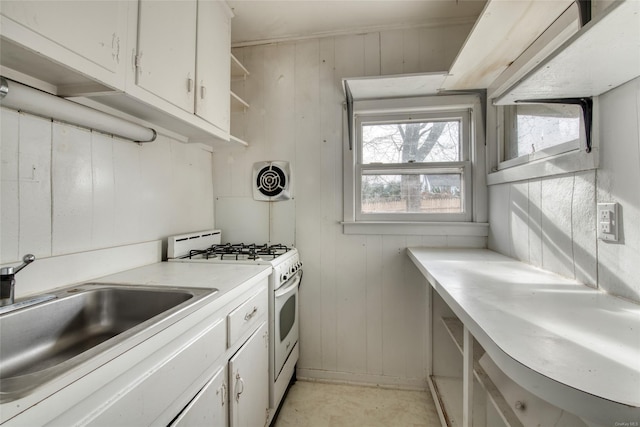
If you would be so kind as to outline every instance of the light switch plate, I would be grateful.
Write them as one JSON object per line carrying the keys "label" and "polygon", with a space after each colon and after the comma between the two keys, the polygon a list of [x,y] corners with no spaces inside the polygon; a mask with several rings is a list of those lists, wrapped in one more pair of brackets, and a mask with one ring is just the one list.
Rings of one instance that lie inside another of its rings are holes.
{"label": "light switch plate", "polygon": [[606,241],[617,242],[618,240],[618,225],[619,221],[618,214],[618,203],[597,203],[597,231],[598,239]]}

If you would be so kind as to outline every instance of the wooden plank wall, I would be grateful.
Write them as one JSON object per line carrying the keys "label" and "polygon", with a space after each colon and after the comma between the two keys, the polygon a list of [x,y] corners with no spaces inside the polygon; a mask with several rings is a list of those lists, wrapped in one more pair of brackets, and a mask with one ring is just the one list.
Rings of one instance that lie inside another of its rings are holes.
{"label": "wooden plank wall", "polygon": [[213,227],[212,168],[211,153],[196,145],[185,144],[159,135],[157,141],[147,144],[137,144],[85,129],[2,108],[0,112],[0,148],[1,172],[0,203],[2,207],[0,234],[0,264],[19,261],[25,253],[32,253],[39,259],[164,239],[169,235]]}
{"label": "wooden plank wall", "polygon": [[[429,360],[427,342],[429,324],[427,284],[406,256],[405,248],[409,246],[463,246],[486,247],[486,237],[380,235],[343,235],[342,230],[342,125],[343,121],[341,79],[346,77],[447,70],[470,29],[471,23],[447,28],[427,28],[381,32],[240,48],[233,52],[252,74],[246,81],[234,83],[233,89],[252,105],[248,112],[232,116],[232,133],[250,142],[250,148],[214,152],[214,190],[216,198],[251,198],[251,167],[254,162],[268,160],[286,160],[292,163],[292,182],[295,207],[293,233],[304,264],[304,275],[301,291],[301,356],[298,367],[298,376],[424,389]],[[216,226],[224,229],[235,224],[216,221]],[[269,239],[274,242],[281,237],[272,231]]]}
{"label": "wooden plank wall", "polygon": [[[640,77],[599,97],[594,135],[599,141],[599,168],[594,170],[490,186],[489,191],[490,234],[488,247],[499,252],[601,289],[611,294],[640,302],[640,281],[637,274],[640,257],[640,192],[637,185],[640,180]],[[620,203],[619,242],[608,242],[597,240],[596,227],[596,204],[615,202]]]}

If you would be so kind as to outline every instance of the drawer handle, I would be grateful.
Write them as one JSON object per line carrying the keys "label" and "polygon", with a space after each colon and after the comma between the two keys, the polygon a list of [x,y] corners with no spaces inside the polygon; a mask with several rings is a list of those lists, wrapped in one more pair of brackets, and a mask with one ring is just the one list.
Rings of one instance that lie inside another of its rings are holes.
{"label": "drawer handle", "polygon": [[238,390],[240,384],[242,387],[236,394],[236,401],[239,401],[240,395],[243,393],[244,389],[244,382],[242,378],[240,376],[238,372],[236,375],[236,390]]}
{"label": "drawer handle", "polygon": [[249,320],[254,316],[255,316],[258,310],[258,307],[256,306],[254,306],[252,311],[251,312],[246,314],[244,318],[246,322],[247,321]]}

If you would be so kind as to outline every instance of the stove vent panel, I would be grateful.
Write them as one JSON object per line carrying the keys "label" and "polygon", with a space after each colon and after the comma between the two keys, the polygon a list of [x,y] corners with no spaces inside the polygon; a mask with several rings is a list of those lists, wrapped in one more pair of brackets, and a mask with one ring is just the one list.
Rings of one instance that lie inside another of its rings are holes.
{"label": "stove vent panel", "polygon": [[283,161],[271,161],[269,162],[259,162],[254,164],[253,169],[253,199],[259,201],[277,201],[288,200],[291,198],[290,193],[290,171],[289,162]]}

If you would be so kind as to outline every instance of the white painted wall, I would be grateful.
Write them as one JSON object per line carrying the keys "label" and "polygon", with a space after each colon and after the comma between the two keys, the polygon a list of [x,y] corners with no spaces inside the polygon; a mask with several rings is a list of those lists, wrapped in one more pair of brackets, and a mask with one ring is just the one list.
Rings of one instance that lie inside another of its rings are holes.
{"label": "white painted wall", "polygon": [[[640,79],[636,79],[599,96],[600,117],[594,128],[600,142],[600,167],[595,170],[491,186],[489,190],[490,206],[490,225],[489,248],[532,264],[581,281],[615,295],[640,302],[640,279],[637,272],[640,259],[640,119]],[[596,237],[596,203],[617,202],[621,205],[621,240],[617,243],[599,241]]]}
{"label": "white painted wall", "polygon": [[[346,381],[424,388],[429,359],[426,342],[429,330],[428,285],[406,255],[407,246],[487,246],[485,237],[381,235],[343,235],[342,228],[342,104],[341,78],[345,77],[447,70],[470,29],[470,24],[447,28],[428,28],[319,39],[236,49],[234,53],[252,74],[246,81],[233,83],[233,90],[249,102],[252,107],[245,113],[232,115],[232,133],[248,141],[250,148],[214,153],[214,192],[216,196],[216,226],[223,230],[223,240],[232,240],[249,226],[258,229],[273,242],[282,241],[296,243],[304,263],[304,275],[301,291],[301,353],[298,369],[299,376]],[[254,161],[285,160],[292,164],[293,201],[272,203],[270,216],[263,203],[251,200],[251,169]],[[236,217],[217,215],[231,204],[246,206],[246,211]],[[248,216],[254,216],[257,225],[239,226]],[[289,227],[283,226],[282,216],[293,219]]]}
{"label": "white painted wall", "polygon": [[[55,269],[58,257],[67,266],[69,254],[153,241],[174,234],[213,227],[212,154],[199,146],[180,143],[161,136],[153,143],[137,144],[81,128],[2,108],[0,112],[1,126],[0,142],[1,182],[0,264],[14,263],[27,253],[33,253],[37,259],[52,258],[45,263],[38,260],[18,275],[17,296],[64,284],[43,269]],[[106,268],[95,270],[97,275],[129,268],[119,257],[107,256],[104,261],[112,264],[109,272]],[[20,282],[21,277],[25,279],[40,268],[39,284]],[[153,258],[146,257],[147,263]]]}

